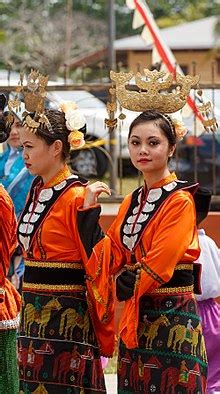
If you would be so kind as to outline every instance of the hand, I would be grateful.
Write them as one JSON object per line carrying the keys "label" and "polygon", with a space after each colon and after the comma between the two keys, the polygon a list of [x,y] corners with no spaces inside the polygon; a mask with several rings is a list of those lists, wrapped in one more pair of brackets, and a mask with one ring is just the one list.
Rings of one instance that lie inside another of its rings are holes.
{"label": "hand", "polygon": [[108,186],[108,185],[103,182],[97,181],[97,182],[87,185],[86,188],[84,200],[83,208],[88,208],[93,205],[97,203],[98,196],[103,192],[109,195],[111,195],[111,192]]}
{"label": "hand", "polygon": [[[116,295],[119,301],[125,301],[133,296],[134,292],[135,285],[138,274],[139,276],[140,270],[136,270],[134,271],[125,271],[123,272],[117,277],[116,282]],[[136,272],[139,271],[138,273]]]}

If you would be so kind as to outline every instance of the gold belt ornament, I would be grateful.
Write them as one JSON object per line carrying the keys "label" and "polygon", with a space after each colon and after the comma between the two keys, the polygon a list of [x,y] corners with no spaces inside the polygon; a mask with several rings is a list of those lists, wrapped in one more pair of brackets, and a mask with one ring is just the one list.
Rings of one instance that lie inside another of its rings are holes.
{"label": "gold belt ornament", "polygon": [[66,269],[64,268],[71,269],[82,269],[83,267],[81,262],[69,262],[55,261],[51,261],[25,260],[25,266],[29,267],[46,268],[55,268]]}
{"label": "gold belt ornament", "polygon": [[193,270],[193,263],[180,263],[176,265],[174,271],[181,270]]}
{"label": "gold belt ornament", "polygon": [[61,261],[50,261],[36,260],[26,259],[25,262],[25,270],[23,284],[23,289],[32,291],[61,291],[85,291],[86,288],[85,283],[85,272],[82,261],[71,262]]}
{"label": "gold belt ornament", "polygon": [[25,290],[32,290],[51,291],[49,292],[58,291],[85,291],[86,287],[87,286],[79,285],[56,285],[42,284],[44,283],[39,284],[35,283],[23,282],[22,288],[25,292]]}
{"label": "gold belt ornament", "polygon": [[175,293],[179,294],[186,293],[192,293],[194,289],[194,285],[190,285],[188,286],[170,287],[164,287],[158,288],[148,293],[149,294],[171,294]]}

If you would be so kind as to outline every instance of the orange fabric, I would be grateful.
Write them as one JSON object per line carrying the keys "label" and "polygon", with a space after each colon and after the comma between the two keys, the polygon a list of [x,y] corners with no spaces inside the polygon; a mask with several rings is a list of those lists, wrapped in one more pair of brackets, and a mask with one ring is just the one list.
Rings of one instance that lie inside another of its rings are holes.
{"label": "orange fabric", "polygon": [[[7,325],[6,322],[15,320],[17,318],[20,308],[21,299],[20,295],[8,279],[6,278],[8,271],[10,263],[10,257],[14,250],[17,242],[16,237],[16,219],[13,204],[9,196],[2,186],[0,184],[0,253],[0,329],[5,327],[10,328],[10,325]],[[12,328],[15,328],[13,324],[12,323]]]}
{"label": "orange fabric", "polygon": [[[65,191],[64,194],[59,197],[53,205],[42,224],[40,226],[37,231],[33,241],[33,258],[37,260],[46,260],[71,262],[83,259],[83,260],[87,261],[87,256],[80,240],[77,229],[76,216],[76,211],[78,207],[83,205],[85,186],[79,185],[80,186],[75,185]],[[58,173],[55,178],[41,187],[38,191],[36,198],[37,199],[40,191],[49,187],[51,187],[61,182],[71,175],[71,173],[66,165],[65,168]],[[27,253],[24,252],[24,257],[27,258]]]}
{"label": "orange fabric", "polygon": [[[172,276],[176,265],[179,261],[183,262],[190,263],[197,259],[200,253],[196,228],[195,213],[193,198],[189,192],[182,190],[178,190],[168,197],[156,214],[145,230],[142,237],[142,242],[147,256],[143,259],[139,245],[135,250],[136,261],[141,261],[144,265],[154,271],[164,282],[168,282]],[[130,193],[124,200],[121,206],[117,217],[111,226],[105,238],[96,245],[93,253],[87,264],[87,273],[92,280],[88,280],[88,287],[91,299],[101,322],[104,316],[108,316],[108,325],[114,328],[114,302],[111,298],[111,294],[115,292],[112,283],[112,278],[130,259],[130,254],[121,243],[120,238],[121,225],[128,208],[130,205],[132,196]],[[126,301],[119,326],[120,336],[128,348],[134,348],[138,345],[137,336],[137,330],[139,307],[139,300],[142,295],[160,286],[160,284],[154,279],[143,269],[141,271],[141,277],[133,297]],[[170,182],[171,176],[153,187],[158,187]],[[105,340],[102,345],[104,353],[107,345]]]}
{"label": "orange fabric", "polygon": [[[75,185],[68,189],[56,200],[45,219],[39,227],[32,242],[33,259],[38,260],[62,262],[69,262],[82,260],[85,265],[88,259],[88,258],[79,236],[77,226],[77,210],[81,208],[83,205],[85,190],[85,186],[79,185]],[[46,188],[51,187],[66,179],[71,173],[64,168],[53,180],[43,186],[38,191],[37,198],[40,191]],[[90,299],[88,296],[88,305],[92,322],[98,321],[96,313],[90,303]],[[101,342],[104,340],[104,336],[110,337],[113,332],[111,328],[107,327],[106,331],[102,330],[101,337]],[[27,254],[24,250],[24,257],[28,258]],[[100,332],[101,326],[100,324],[97,331]],[[98,344],[100,342],[99,336],[97,337]]]}

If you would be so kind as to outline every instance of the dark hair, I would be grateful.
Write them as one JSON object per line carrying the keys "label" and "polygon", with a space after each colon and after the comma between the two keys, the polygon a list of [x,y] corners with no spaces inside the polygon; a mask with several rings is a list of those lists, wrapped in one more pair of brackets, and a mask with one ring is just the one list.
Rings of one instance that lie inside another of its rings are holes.
{"label": "dark hair", "polygon": [[[70,152],[70,144],[68,141],[68,135],[70,134],[70,130],[67,129],[66,124],[65,116],[63,112],[56,110],[45,110],[44,114],[45,114],[50,124],[50,127],[48,127],[44,124],[41,124],[36,130],[36,135],[45,141],[47,145],[51,145],[57,140],[61,140],[63,144],[62,151],[62,157],[65,161],[68,157]],[[34,118],[35,113],[30,113],[31,118]]]}
{"label": "dark hair", "polygon": [[129,128],[129,132],[128,137],[129,139],[133,128],[137,126],[146,122],[154,121],[155,124],[162,130],[168,141],[170,146],[174,146],[176,144],[177,140],[177,139],[174,127],[172,127],[172,122],[168,115],[165,116],[159,112],[152,110],[147,111],[143,112],[133,120]]}
{"label": "dark hair", "polygon": [[4,142],[8,139],[10,132],[10,125],[8,121],[8,117],[9,113],[5,111],[4,113],[4,109],[7,103],[7,99],[5,95],[2,92],[0,95],[0,143]]}

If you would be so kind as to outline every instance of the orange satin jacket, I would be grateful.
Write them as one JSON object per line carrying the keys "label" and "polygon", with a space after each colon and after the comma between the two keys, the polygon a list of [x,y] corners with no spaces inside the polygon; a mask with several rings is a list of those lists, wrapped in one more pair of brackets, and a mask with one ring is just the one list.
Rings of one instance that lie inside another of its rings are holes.
{"label": "orange satin jacket", "polygon": [[21,303],[21,299],[20,295],[15,288],[7,278],[7,275],[10,263],[10,257],[14,250],[17,242],[16,235],[16,228],[17,224],[13,204],[11,199],[1,184],[0,186],[0,330],[16,329],[19,324],[19,314]]}
{"label": "orange satin jacket", "polygon": [[[31,247],[25,249],[25,233],[21,236],[20,228],[23,226],[22,221],[23,215],[26,213],[29,196],[28,197],[25,208],[18,224],[18,234],[20,244],[23,250],[24,259],[30,258],[29,253],[31,249],[31,258],[35,260],[56,261],[60,261],[71,262],[75,260],[87,259],[85,251],[80,242],[78,235],[76,219],[76,211],[78,206],[83,204],[85,190],[84,186],[79,183],[68,189],[58,197],[54,204],[48,208],[45,208],[46,216],[42,223],[38,225],[32,240]],[[33,208],[31,213],[33,220],[31,223],[34,223],[34,216],[38,216],[37,209],[35,213],[34,207],[38,204],[40,208],[39,212],[40,214],[44,201],[49,200],[52,188],[62,184],[71,174],[67,166],[65,166],[56,176],[47,183],[43,185],[37,186],[37,192],[34,196],[31,204]],[[40,192],[42,195],[42,203],[39,202],[39,198]],[[27,231],[27,239],[29,234]]]}
{"label": "orange satin jacket", "polygon": [[[120,207],[118,215],[107,232],[106,237],[97,243],[86,266],[88,280],[87,285],[90,301],[97,321],[95,325],[97,336],[101,345],[103,354],[112,355],[114,346],[114,315],[115,285],[114,277],[123,267],[131,261],[131,253],[135,254],[135,260],[142,264],[140,280],[135,288],[133,297],[126,301],[119,325],[120,337],[128,348],[134,348],[138,346],[137,333],[137,328],[139,316],[139,300],[142,295],[157,288],[163,283],[169,282],[173,274],[175,266],[179,262],[191,263],[199,257],[200,251],[197,234],[195,211],[193,197],[187,190],[178,189],[168,196],[144,229],[141,235],[141,240],[146,254],[144,257],[139,242],[135,245],[135,234],[130,237],[129,230],[130,223],[123,225],[124,234],[122,234],[122,226],[126,215],[132,203],[133,193],[126,196]],[[169,187],[178,180],[174,173],[153,186],[150,190],[152,197],[165,187],[169,192]],[[147,214],[142,210],[148,208],[147,204],[143,205],[139,197],[139,222],[144,221]],[[130,252],[125,245],[133,242],[135,246]],[[138,220],[133,225],[137,225],[138,232]],[[103,334],[109,333],[108,338]]]}

